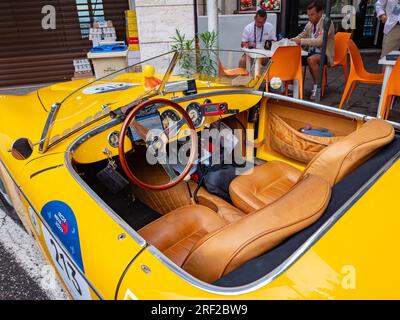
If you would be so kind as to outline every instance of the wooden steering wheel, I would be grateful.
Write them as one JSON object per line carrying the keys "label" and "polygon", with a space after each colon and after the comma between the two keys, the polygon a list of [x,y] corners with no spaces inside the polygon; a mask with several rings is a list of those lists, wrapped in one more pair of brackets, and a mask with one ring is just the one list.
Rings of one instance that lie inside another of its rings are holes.
{"label": "wooden steering wheel", "polygon": [[[119,138],[119,146],[118,148],[119,158],[122,168],[130,181],[143,189],[160,191],[168,189],[180,183],[189,173],[195,159],[197,151],[197,135],[195,127],[188,113],[178,104],[170,100],[160,98],[143,102],[130,111],[123,123]],[[136,115],[142,110],[155,104],[159,104],[170,107],[182,115],[182,117],[178,122],[177,127],[186,122],[190,130],[190,142],[191,140],[190,153],[187,163],[183,171],[178,176],[172,167],[168,162],[168,157],[165,152],[161,155],[157,155],[160,149],[166,148],[171,136],[170,127],[161,132],[154,133],[136,120]],[[136,132],[146,144],[147,152],[151,152],[157,159],[161,159],[161,165],[171,180],[163,185],[153,185],[145,183],[134,175],[127,161],[125,151],[125,138],[130,127],[133,127]]]}

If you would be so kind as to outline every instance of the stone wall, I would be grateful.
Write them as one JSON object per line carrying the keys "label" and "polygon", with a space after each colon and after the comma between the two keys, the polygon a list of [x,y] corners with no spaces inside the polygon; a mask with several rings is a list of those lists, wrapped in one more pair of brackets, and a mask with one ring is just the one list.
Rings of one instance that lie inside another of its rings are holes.
{"label": "stone wall", "polygon": [[175,34],[176,29],[190,38],[194,38],[194,4],[193,0],[135,0],[135,5],[137,13],[139,37],[141,56],[142,60],[170,51],[171,47],[172,38]]}

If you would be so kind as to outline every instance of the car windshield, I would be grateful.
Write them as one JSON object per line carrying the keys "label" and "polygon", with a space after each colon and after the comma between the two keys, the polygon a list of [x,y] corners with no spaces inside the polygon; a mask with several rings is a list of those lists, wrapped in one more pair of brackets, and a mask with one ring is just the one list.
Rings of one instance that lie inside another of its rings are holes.
{"label": "car windshield", "polygon": [[[179,94],[179,81],[195,80],[197,92],[228,89],[257,90],[261,84],[267,66],[265,56],[259,52],[255,58],[248,56],[246,63],[246,68],[238,68],[239,62],[243,55],[243,51],[221,50],[199,50],[172,51],[153,58],[145,59],[138,63],[134,63],[95,80],[89,79],[74,81],[53,85],[48,95],[55,101],[48,101],[49,104],[58,104],[58,108],[49,127],[47,131],[48,145],[45,149],[54,145],[65,138],[98,120],[108,115],[111,110],[115,110],[146,98],[154,97],[161,94],[171,98]],[[41,138],[44,143],[46,133],[45,131]],[[185,90],[180,89],[180,93]]]}

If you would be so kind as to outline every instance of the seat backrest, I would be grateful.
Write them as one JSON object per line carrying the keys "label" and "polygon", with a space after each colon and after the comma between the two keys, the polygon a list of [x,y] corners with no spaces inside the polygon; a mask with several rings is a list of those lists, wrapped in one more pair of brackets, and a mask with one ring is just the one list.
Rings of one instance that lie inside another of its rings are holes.
{"label": "seat backrest", "polygon": [[379,149],[393,140],[395,132],[393,126],[383,120],[374,119],[363,124],[360,128],[349,135],[334,143],[325,148],[312,159],[303,172],[303,175],[311,174],[316,175],[326,180],[333,186],[360,165],[376,153]]}
{"label": "seat backrest", "polygon": [[352,70],[352,69],[359,75],[366,73],[366,70],[359,50],[355,43],[350,39],[348,42],[348,46],[351,59],[351,63],[350,70]]}
{"label": "seat backrest", "polygon": [[400,79],[400,58],[398,58],[393,68],[389,79],[387,85],[385,92],[385,96],[387,94],[389,95],[400,96],[400,85],[399,87]]}
{"label": "seat backrest", "polygon": [[267,76],[268,77],[267,81],[269,82],[273,77],[279,77],[282,81],[286,81],[295,79],[298,77],[299,69],[301,73],[301,46],[285,46],[283,47],[278,47],[272,57],[273,62]]}
{"label": "seat backrest", "polygon": [[299,181],[289,192],[273,203],[259,210],[204,236],[192,249],[182,266],[187,272],[204,281],[211,283],[250,260],[268,251],[290,236],[315,222],[323,213],[330,199],[331,193],[330,185],[323,179],[316,176],[308,175]]}
{"label": "seat backrest", "polygon": [[351,37],[351,33],[345,32],[337,32],[335,35],[335,47],[334,58],[335,64],[342,62],[343,60],[347,58],[348,50],[348,43]]}

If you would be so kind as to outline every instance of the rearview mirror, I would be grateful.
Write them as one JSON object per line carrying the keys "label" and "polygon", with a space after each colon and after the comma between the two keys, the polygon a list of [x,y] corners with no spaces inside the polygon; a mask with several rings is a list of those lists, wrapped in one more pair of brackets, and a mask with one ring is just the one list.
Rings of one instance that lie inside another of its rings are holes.
{"label": "rearview mirror", "polygon": [[32,155],[33,151],[33,145],[31,141],[26,138],[21,138],[14,141],[14,142],[11,147],[10,151],[13,157],[18,160],[25,160],[29,158]]}

